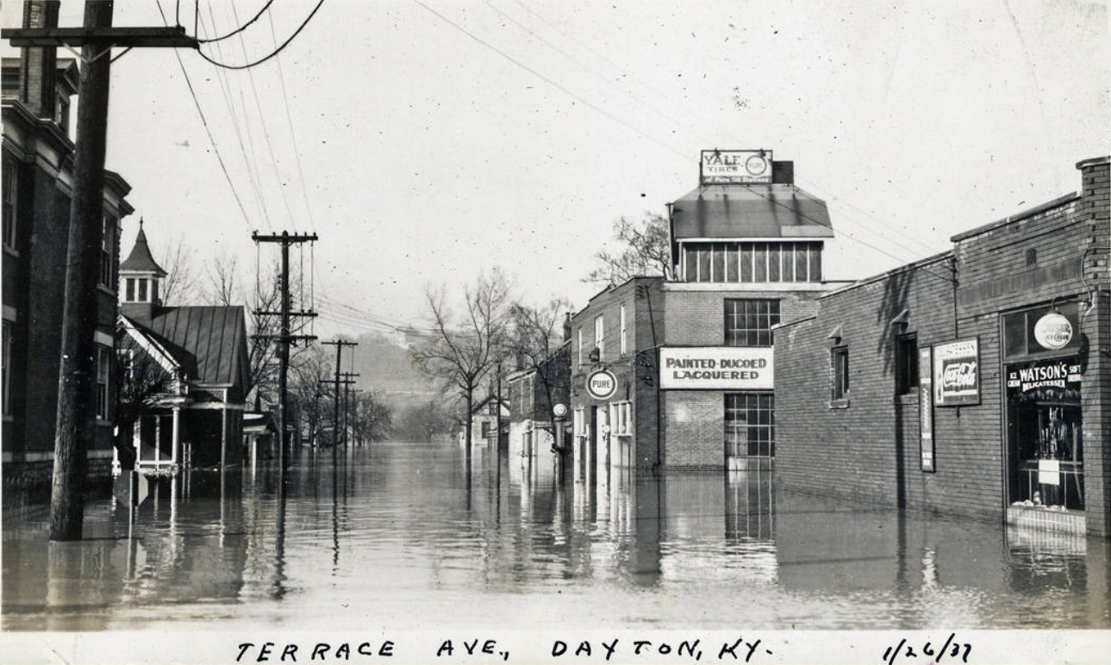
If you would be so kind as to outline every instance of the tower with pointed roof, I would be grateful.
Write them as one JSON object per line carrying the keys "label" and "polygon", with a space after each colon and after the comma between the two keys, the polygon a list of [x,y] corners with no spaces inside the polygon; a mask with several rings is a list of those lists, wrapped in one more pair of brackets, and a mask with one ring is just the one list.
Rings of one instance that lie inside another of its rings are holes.
{"label": "tower with pointed roof", "polygon": [[149,323],[156,308],[161,306],[161,280],[169,274],[156,262],[151,253],[143,225],[144,220],[140,219],[140,228],[133,247],[130,253],[120,266],[119,275],[122,290],[120,308],[121,314],[135,321]]}

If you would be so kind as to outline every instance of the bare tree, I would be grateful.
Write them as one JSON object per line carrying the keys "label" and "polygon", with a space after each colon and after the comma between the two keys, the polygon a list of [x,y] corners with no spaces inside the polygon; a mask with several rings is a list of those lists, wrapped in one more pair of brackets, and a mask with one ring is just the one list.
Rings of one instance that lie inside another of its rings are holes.
{"label": "bare tree", "polygon": [[323,348],[319,346],[312,346],[299,356],[298,361],[292,367],[292,379],[289,386],[289,393],[293,408],[299,415],[303,432],[311,442],[318,441],[327,414],[331,413],[335,397],[333,387],[325,382],[333,376],[333,368]]}
{"label": "bare tree", "polygon": [[458,391],[465,406],[463,414],[468,469],[470,469],[474,395],[483,378],[502,357],[507,320],[507,307],[509,296],[508,278],[496,267],[489,275],[480,275],[474,284],[466,287],[464,295],[464,312],[456,319],[445,303],[445,290],[426,290],[426,296],[435,333],[426,343],[412,348],[410,353],[415,366],[427,375]]}
{"label": "bare tree", "polygon": [[167,304],[188,304],[197,297],[196,278],[193,261],[193,251],[186,243],[183,235],[177,235],[167,239],[160,252],[163,258],[161,264],[168,273],[162,284],[162,301]]}
{"label": "bare tree", "polygon": [[535,307],[522,303],[514,303],[510,308],[510,331],[507,337],[507,352],[514,358],[517,369],[534,369],[545,397],[544,404],[539,405],[550,420],[555,402],[555,395],[560,386],[569,382],[570,358],[563,353],[563,330],[564,314],[571,309],[570,301],[562,298],[554,298],[543,306]]}
{"label": "bare tree", "polygon": [[379,441],[388,437],[392,431],[392,415],[389,406],[382,401],[381,397],[372,392],[355,393],[351,401],[350,424],[351,432],[356,444],[361,445],[366,442]]}
{"label": "bare tree", "polygon": [[670,242],[669,220],[665,217],[654,213],[648,213],[637,223],[623,217],[614,224],[614,238],[620,246],[618,251],[601,250],[594,255],[599,265],[591,271],[583,281],[589,283],[617,285],[637,276],[660,275],[669,280],[673,279],[673,271]]}

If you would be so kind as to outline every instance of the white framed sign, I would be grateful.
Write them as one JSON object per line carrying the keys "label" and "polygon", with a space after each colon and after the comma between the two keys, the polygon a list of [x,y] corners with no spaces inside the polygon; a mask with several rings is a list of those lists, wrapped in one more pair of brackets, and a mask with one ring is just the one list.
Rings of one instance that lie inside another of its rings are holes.
{"label": "white framed sign", "polygon": [[659,352],[660,389],[723,390],[769,390],[774,388],[774,356],[772,347],[662,347]]}
{"label": "white framed sign", "polygon": [[700,167],[700,176],[702,184],[747,184],[772,182],[772,152],[768,150],[703,150],[701,154]]}
{"label": "white framed sign", "polygon": [[980,382],[978,338],[969,338],[948,343],[935,345],[933,352],[933,361],[935,400],[936,406],[950,406],[975,405],[980,403]]}

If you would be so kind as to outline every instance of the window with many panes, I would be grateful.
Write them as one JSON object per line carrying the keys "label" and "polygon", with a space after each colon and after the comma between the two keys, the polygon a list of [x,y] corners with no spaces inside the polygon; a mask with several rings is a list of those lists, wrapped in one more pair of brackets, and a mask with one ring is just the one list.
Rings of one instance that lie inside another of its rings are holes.
{"label": "window with many panes", "polygon": [[691,282],[822,282],[822,243],[811,241],[791,242],[689,242],[683,244],[680,269],[684,281]]}
{"label": "window with many panes", "polygon": [[849,357],[848,348],[844,346],[836,347],[831,350],[832,378],[832,389],[831,396],[833,400],[837,400],[846,399],[849,394]]}
{"label": "window with many panes", "polygon": [[107,347],[97,345],[97,354],[96,415],[98,419],[107,420],[109,416],[109,378],[111,358],[110,349]]}
{"label": "window with many panes", "polygon": [[725,299],[724,304],[724,314],[725,346],[770,346],[772,342],[771,327],[780,322],[780,301],[771,299]]}
{"label": "window with many panes", "polygon": [[915,394],[918,389],[919,378],[918,373],[918,347],[916,334],[904,334],[896,337],[895,350],[895,372],[896,394]]}
{"label": "window with many panes", "polygon": [[730,457],[774,457],[775,449],[774,395],[770,393],[734,393],[725,395],[725,433],[726,455]]}
{"label": "window with many panes", "polygon": [[16,215],[16,200],[18,185],[17,163],[13,160],[4,158],[1,168],[2,170],[2,212],[3,234],[3,247],[15,249],[17,236]]}

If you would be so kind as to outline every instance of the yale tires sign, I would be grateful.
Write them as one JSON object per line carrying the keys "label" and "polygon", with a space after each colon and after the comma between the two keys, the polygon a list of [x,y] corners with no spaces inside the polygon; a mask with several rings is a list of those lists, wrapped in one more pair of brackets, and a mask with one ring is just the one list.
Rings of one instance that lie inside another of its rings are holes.
{"label": "yale tires sign", "polygon": [[586,382],[586,388],[589,394],[594,398],[600,400],[606,400],[613,396],[617,391],[618,384],[616,376],[608,370],[602,369],[595,371],[588,375]]}

